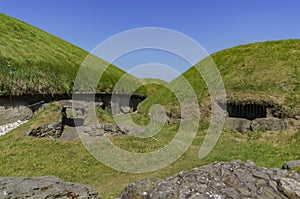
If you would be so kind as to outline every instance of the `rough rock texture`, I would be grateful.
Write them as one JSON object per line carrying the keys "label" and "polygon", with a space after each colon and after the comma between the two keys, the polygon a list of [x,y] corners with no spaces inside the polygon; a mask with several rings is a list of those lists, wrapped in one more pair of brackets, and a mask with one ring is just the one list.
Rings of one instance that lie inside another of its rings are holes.
{"label": "rough rock texture", "polygon": [[291,169],[295,167],[300,167],[300,160],[291,160],[283,164],[282,169]]}
{"label": "rough rock texture", "polygon": [[289,178],[281,178],[278,187],[278,189],[281,191],[287,196],[291,199],[299,199],[300,197],[300,183],[297,181],[293,179]]}
{"label": "rough rock texture", "polygon": [[99,136],[108,136],[106,135],[118,136],[126,134],[136,134],[144,132],[145,129],[143,128],[138,128],[124,127],[126,126],[119,127],[119,126],[115,124],[105,123],[98,123],[100,124],[92,125],[85,125],[83,129],[83,132],[87,135],[94,137]]}
{"label": "rough rock texture", "polygon": [[250,130],[251,121],[246,119],[240,118],[232,118],[230,117],[226,119],[226,125],[227,127],[239,132],[243,133],[247,131],[248,130]]}
{"label": "rough rock texture", "polygon": [[273,131],[283,130],[287,128],[287,124],[282,120],[277,118],[258,118],[254,120],[253,120],[251,124],[251,129],[256,131],[261,130],[259,131],[264,131],[268,130]]}
{"label": "rough rock texture", "polygon": [[33,115],[33,113],[30,108],[28,108],[26,103],[22,101],[10,99],[11,100],[6,100],[0,99],[0,125],[2,125],[10,123],[17,122],[18,120],[22,121],[30,119]]}
{"label": "rough rock texture", "polygon": [[10,177],[0,178],[0,199],[27,198],[37,199],[46,198],[71,198],[92,199],[97,199],[101,196],[92,188],[86,185],[72,183],[70,182],[64,182],[60,179],[56,177],[50,176],[43,176],[45,177],[28,178],[14,177]]}
{"label": "rough rock texture", "polygon": [[28,134],[30,136],[42,138],[57,138],[61,137],[63,130],[63,125],[61,121],[59,121],[49,125],[44,125],[30,131]]}
{"label": "rough rock texture", "polygon": [[254,120],[249,120],[242,118],[236,118],[230,117],[226,119],[226,126],[238,132],[243,133],[244,133],[249,130],[256,131],[274,131],[283,130],[287,128],[287,123],[282,120],[278,118],[258,118]]}
{"label": "rough rock texture", "polygon": [[225,199],[229,198],[233,199],[248,198],[273,199],[295,198],[300,199],[299,192],[300,175],[294,172],[288,172],[287,170],[275,169],[270,169],[258,167],[251,161],[244,162],[238,161],[225,162],[221,162],[208,165],[188,171],[183,171],[175,175],[162,180],[156,179],[147,179],[133,182],[127,186],[120,196],[121,199],[127,199],[142,198],[146,199],[153,198],[167,199],[180,198],[206,198]]}

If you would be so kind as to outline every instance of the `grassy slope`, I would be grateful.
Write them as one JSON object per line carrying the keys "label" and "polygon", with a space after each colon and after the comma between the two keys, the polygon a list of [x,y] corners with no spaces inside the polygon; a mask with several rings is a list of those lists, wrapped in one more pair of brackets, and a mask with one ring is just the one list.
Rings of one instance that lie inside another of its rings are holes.
{"label": "grassy slope", "polygon": [[[244,98],[251,98],[258,101],[269,96],[273,96],[282,102],[282,106],[290,107],[294,109],[300,110],[300,40],[285,40],[281,41],[272,41],[239,46],[221,51],[211,55],[222,76],[228,97],[234,100],[239,94]],[[140,111],[145,112],[153,104],[160,103],[165,104],[167,108],[175,107],[169,103],[175,101],[174,95],[165,88],[162,88],[147,99],[143,103],[140,107]],[[201,77],[194,67],[182,74],[192,85],[197,95],[200,102],[209,95],[205,84]],[[169,84],[175,87],[181,87],[178,78]],[[196,65],[196,67],[205,67],[205,60]],[[164,96],[162,101],[159,96]]]}
{"label": "grassy slope", "polygon": [[152,78],[142,78],[144,79],[140,79],[140,80],[144,85],[147,90],[147,95],[149,96],[151,95],[156,91],[162,87],[167,85],[168,83],[166,81],[158,79]]}
{"label": "grassy slope", "polygon": [[[80,65],[88,54],[87,52],[73,45],[54,36],[18,20],[0,13],[0,95],[17,95],[42,93],[46,94],[71,93],[75,78]],[[114,66],[110,65],[103,76],[98,86],[98,92],[111,92],[113,87],[117,81],[125,72]],[[100,67],[107,63],[100,59],[94,57],[94,62]],[[130,75],[127,80],[132,84],[136,84],[138,80]],[[143,89],[139,90],[143,94]]]}

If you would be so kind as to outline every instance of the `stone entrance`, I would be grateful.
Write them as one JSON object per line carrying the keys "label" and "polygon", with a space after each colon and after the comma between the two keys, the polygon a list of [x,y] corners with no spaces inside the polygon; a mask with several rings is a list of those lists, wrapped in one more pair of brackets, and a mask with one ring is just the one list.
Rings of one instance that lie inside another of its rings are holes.
{"label": "stone entrance", "polygon": [[226,107],[227,109],[228,115],[229,117],[240,118],[244,118],[249,120],[253,120],[257,118],[266,118],[268,114],[268,109],[271,109],[272,107],[273,106],[268,106],[257,104],[251,103],[253,104],[238,104],[228,103]]}

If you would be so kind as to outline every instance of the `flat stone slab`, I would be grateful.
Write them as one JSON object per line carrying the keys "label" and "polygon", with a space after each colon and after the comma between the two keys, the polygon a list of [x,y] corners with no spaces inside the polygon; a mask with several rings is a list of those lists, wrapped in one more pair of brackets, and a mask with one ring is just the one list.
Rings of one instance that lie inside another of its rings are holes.
{"label": "flat stone slab", "polygon": [[251,121],[243,118],[234,118],[230,117],[226,119],[226,125],[227,127],[232,129],[236,131],[241,133],[245,133],[248,130],[250,130]]}
{"label": "flat stone slab", "polygon": [[82,198],[99,199],[100,197],[99,193],[93,188],[87,185],[73,183],[71,182],[64,182],[59,178],[52,176],[45,176],[41,177],[30,178],[22,177],[8,177],[0,178],[0,199],[21,198],[29,198],[33,199],[48,198],[61,198],[65,199],[70,198]]}

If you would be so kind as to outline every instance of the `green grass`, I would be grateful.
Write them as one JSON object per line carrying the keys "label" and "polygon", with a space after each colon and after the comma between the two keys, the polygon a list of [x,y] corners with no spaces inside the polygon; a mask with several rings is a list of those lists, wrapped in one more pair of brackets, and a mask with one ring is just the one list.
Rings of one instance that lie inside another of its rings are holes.
{"label": "green grass", "polygon": [[[199,150],[206,133],[206,126],[204,123],[199,129],[199,131],[190,148],[176,161],[167,167],[157,171],[143,174],[137,174],[125,173],[114,170],[98,162],[84,147],[80,141],[62,141],[47,139],[41,139],[24,136],[30,129],[37,126],[53,122],[59,119],[59,107],[57,103],[53,103],[37,114],[27,123],[21,126],[17,129],[5,135],[0,137],[0,157],[1,161],[0,170],[0,176],[35,176],[52,175],[57,176],[67,181],[88,184],[96,188],[101,194],[102,198],[116,197],[125,188],[127,184],[135,180],[147,178],[163,178],[181,171],[190,169],[218,161],[227,161],[235,159],[240,159],[244,161],[251,160],[255,162],[260,166],[280,168],[284,162],[293,159],[300,159],[299,149],[300,145],[300,132],[296,133],[287,131],[275,132],[264,132],[247,133],[243,135],[225,129],[213,151],[203,159],[198,158]],[[178,124],[167,124],[162,131],[153,138],[141,139],[129,136],[115,137],[110,138],[112,142],[120,147],[129,151],[140,152],[146,152],[153,151],[166,145],[174,136],[178,128]],[[142,124],[146,124],[147,120],[142,119],[140,115],[136,115],[134,120]]]}
{"label": "green grass", "polygon": [[[225,87],[229,100],[234,101],[241,101],[246,99],[259,103],[263,101],[270,103],[276,103],[281,105],[283,109],[288,110],[300,111],[300,51],[300,40],[282,40],[280,41],[270,41],[239,46],[221,51],[211,55],[211,57],[219,70],[224,82]],[[209,64],[209,59],[204,59],[184,73],[182,76],[187,79],[192,86],[197,96],[200,103],[209,96],[207,87],[205,83],[195,67],[200,68],[206,68]],[[176,99],[172,92],[165,88],[161,88],[142,103],[139,107],[140,112],[146,112],[152,104],[158,104],[165,105],[167,110],[175,107],[173,103]],[[181,88],[180,78],[176,78],[169,85],[179,89]]]}
{"label": "green grass", "polygon": [[[61,94],[72,93],[75,79],[79,68],[89,53],[63,40],[23,22],[0,13],[0,92],[0,96],[7,95],[17,96],[27,94]],[[109,65],[98,84],[97,92],[104,92],[108,93],[112,91],[116,83],[126,72],[96,57],[91,56],[90,67],[97,67],[98,70],[103,70],[104,66]],[[127,84],[124,87],[129,87],[137,85],[141,85],[138,79],[130,75],[126,75]],[[146,94],[145,88],[140,88],[136,93]],[[120,91],[125,91],[129,88],[125,88]]]}
{"label": "green grass", "polygon": [[147,91],[147,96],[149,96],[156,92],[158,90],[162,87],[167,86],[168,83],[166,81],[158,79],[152,78],[142,78],[144,79],[140,79],[140,80],[143,84],[145,87]]}

